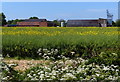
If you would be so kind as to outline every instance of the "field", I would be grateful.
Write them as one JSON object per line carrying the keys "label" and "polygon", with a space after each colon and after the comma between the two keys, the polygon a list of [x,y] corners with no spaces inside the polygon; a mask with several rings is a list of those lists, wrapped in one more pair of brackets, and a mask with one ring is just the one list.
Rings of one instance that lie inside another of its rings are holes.
{"label": "field", "polygon": [[26,57],[30,57],[29,56],[36,58],[37,55],[35,55],[40,48],[45,49],[49,49],[47,50],[54,49],[58,49],[60,52],[60,54],[68,55],[69,54],[72,52],[76,52],[74,53],[81,56],[84,55],[96,55],[101,53],[102,52],[114,53],[118,53],[119,45],[120,45],[118,39],[119,41],[118,37],[120,34],[120,32],[117,27],[108,27],[104,28],[96,27],[68,27],[58,28],[52,27],[48,28],[42,27],[3,27],[2,32],[2,37],[3,53],[5,57],[8,53],[11,57],[14,56],[22,56],[22,57],[26,55]]}
{"label": "field", "polygon": [[[99,70],[96,68],[100,68],[97,65],[103,66],[103,68],[98,69],[101,70],[99,74],[100,75],[104,75],[104,77],[100,77],[96,76],[97,80],[103,80],[106,78],[110,78],[109,76],[105,75],[105,71],[102,69],[106,66],[110,66],[111,70],[113,66],[117,66],[117,71],[114,70],[112,73],[108,70],[108,74],[112,75],[113,73],[112,79],[116,79],[120,78],[118,77],[120,73],[116,72],[120,69],[119,67],[120,63],[120,43],[119,38],[120,34],[119,27],[0,27],[2,28],[2,32],[0,33],[2,37],[2,52],[3,56],[6,60],[7,58],[18,59],[30,59],[45,60],[50,60],[50,61],[55,67],[58,66],[58,67],[54,69],[55,68],[51,68],[50,62],[48,65],[47,63],[49,71],[48,69],[49,74],[53,69],[56,71],[60,71],[56,69],[60,69],[61,70],[65,67],[63,66],[67,66],[69,67],[68,68],[65,73],[69,75],[71,74],[73,75],[64,78],[65,74],[62,73],[58,75],[56,74],[54,79],[59,79],[66,78],[67,80],[71,79],[75,79],[79,80],[78,76],[83,73],[76,73],[78,67],[79,68],[83,69],[84,67],[82,66],[89,66],[85,69],[89,69],[92,67],[96,69],[92,71]],[[41,70],[46,72],[47,69],[46,67],[39,67],[40,65],[36,67],[34,67],[26,71],[26,74],[23,74],[25,76],[23,78],[29,80],[33,78],[39,78],[32,75],[30,78],[26,77],[27,73],[29,77],[30,70],[35,71],[35,69],[39,71]],[[83,72],[88,74],[86,75],[81,75],[81,79],[86,80],[91,80],[89,79],[93,77],[89,75],[88,70],[87,70]],[[44,76],[43,80],[49,79],[53,79],[50,74],[48,78]],[[76,68],[72,69],[69,66],[74,66],[73,62],[77,62],[76,65],[75,63]],[[69,64],[66,64],[67,61],[69,61]],[[97,74],[92,72],[92,75]],[[62,67],[59,68],[58,64]],[[61,66],[61,62],[63,62],[62,66]],[[42,69],[46,68],[46,70],[43,70]],[[76,77],[77,78],[72,78],[72,77]],[[69,71],[71,70],[73,71],[71,72]],[[118,75],[114,74],[118,73]],[[101,65],[104,64],[105,66]],[[79,63],[80,60],[81,63]]]}

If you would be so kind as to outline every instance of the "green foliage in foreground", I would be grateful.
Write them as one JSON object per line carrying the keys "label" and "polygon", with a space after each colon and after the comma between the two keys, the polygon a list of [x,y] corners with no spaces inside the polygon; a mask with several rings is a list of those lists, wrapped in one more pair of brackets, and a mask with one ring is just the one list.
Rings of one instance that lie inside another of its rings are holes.
{"label": "green foliage in foreground", "polygon": [[77,58],[75,59],[67,59],[56,61],[51,61],[49,65],[38,64],[38,65],[29,69],[24,72],[17,72],[13,70],[12,70],[9,72],[6,71],[5,75],[4,75],[3,79],[9,81],[13,80],[14,82],[14,80],[25,81],[37,81],[42,80],[40,81],[49,80],[77,80],[81,81],[85,80],[84,81],[88,80],[95,81],[95,82],[98,81],[117,81],[119,82],[120,78],[120,67],[116,65],[103,65],[105,64],[100,65],[94,64],[96,63],[87,64],[88,62],[88,60],[85,60],[81,58]]}

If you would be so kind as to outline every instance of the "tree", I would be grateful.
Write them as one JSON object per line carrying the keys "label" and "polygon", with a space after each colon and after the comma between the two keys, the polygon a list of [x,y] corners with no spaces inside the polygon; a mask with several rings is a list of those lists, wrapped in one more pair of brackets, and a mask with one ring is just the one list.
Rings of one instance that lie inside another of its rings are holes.
{"label": "tree", "polygon": [[7,24],[6,19],[5,20],[6,16],[3,14],[5,13],[0,13],[0,26],[3,26]]}
{"label": "tree", "polygon": [[37,17],[31,17],[28,19],[40,19]]}
{"label": "tree", "polygon": [[116,26],[116,24],[113,20],[112,22],[112,26]]}
{"label": "tree", "polygon": [[120,27],[120,20],[119,18],[116,22],[116,26],[119,27]]}
{"label": "tree", "polygon": [[53,22],[55,27],[57,26],[61,26],[61,22],[65,23],[64,24],[65,27],[66,25],[66,21],[63,19],[59,19],[61,20],[56,19],[56,20],[51,21]]}
{"label": "tree", "polygon": [[55,28],[56,26],[60,26],[60,23],[58,19],[54,20],[53,21]]}
{"label": "tree", "polygon": [[11,24],[13,25],[17,24],[18,21],[19,23],[19,20],[17,19],[15,20],[13,20]]}
{"label": "tree", "polygon": [[8,20],[7,24],[10,25],[11,25],[14,20]]}
{"label": "tree", "polygon": [[16,19],[14,20],[8,20],[7,24],[10,25],[16,25],[18,23],[16,22],[20,22],[24,20]]}

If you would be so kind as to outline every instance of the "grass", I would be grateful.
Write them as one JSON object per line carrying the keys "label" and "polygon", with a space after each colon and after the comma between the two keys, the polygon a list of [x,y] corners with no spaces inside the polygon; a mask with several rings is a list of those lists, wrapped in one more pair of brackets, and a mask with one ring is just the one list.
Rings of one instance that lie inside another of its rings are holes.
{"label": "grass", "polygon": [[[17,56],[24,57],[22,56],[30,57],[34,57],[32,58],[38,57],[34,54],[38,54],[36,53],[39,48],[45,48],[49,49],[53,48],[54,49],[56,48],[60,50],[60,54],[65,53],[65,54],[69,54],[72,51],[76,52],[76,54],[83,55],[90,55],[94,53],[94,55],[98,54],[102,52],[106,52],[110,53],[114,52],[119,54],[119,47],[120,45],[118,41],[119,40],[118,37],[120,35],[120,31],[118,31],[119,27],[2,27],[2,37],[3,53],[5,57],[7,54],[11,55],[11,57]],[[34,55],[34,56],[30,56],[30,55]]]}

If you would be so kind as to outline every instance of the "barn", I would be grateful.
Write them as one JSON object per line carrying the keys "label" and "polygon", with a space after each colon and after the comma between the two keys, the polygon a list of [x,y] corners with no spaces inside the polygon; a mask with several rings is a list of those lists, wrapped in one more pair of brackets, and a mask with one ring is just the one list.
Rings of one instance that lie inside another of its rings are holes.
{"label": "barn", "polygon": [[47,27],[48,25],[47,24],[47,20],[45,19],[26,19],[20,22],[17,22],[17,26],[22,27]]}
{"label": "barn", "polygon": [[69,20],[67,21],[67,25],[65,26],[70,27],[107,27],[107,19],[98,18],[100,19],[95,19],[89,20],[91,19],[85,20]]}

